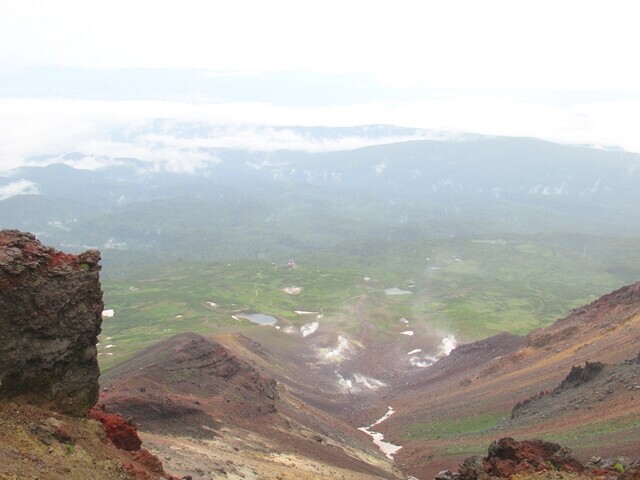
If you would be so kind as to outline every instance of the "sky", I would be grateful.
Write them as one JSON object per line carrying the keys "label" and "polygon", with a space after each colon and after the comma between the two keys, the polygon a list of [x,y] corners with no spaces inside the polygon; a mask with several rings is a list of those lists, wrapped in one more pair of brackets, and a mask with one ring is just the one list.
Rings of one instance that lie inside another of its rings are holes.
{"label": "sky", "polygon": [[[0,1],[0,171],[73,151],[85,153],[89,162],[105,155],[136,155],[146,160],[182,158],[185,165],[200,161],[198,144],[215,145],[216,135],[223,131],[224,144],[257,149],[280,148],[332,149],[341,145],[320,145],[310,139],[254,126],[301,125],[343,126],[381,123],[453,132],[474,132],[491,135],[532,136],[558,142],[610,146],[640,153],[640,63],[637,59],[639,5],[632,1],[460,0],[442,1],[332,1],[237,0],[232,2],[117,0],[107,2],[65,0],[49,1]],[[151,126],[158,117],[175,124],[191,123],[210,128],[185,146],[184,138],[170,129],[162,132],[163,142],[149,140]]]}

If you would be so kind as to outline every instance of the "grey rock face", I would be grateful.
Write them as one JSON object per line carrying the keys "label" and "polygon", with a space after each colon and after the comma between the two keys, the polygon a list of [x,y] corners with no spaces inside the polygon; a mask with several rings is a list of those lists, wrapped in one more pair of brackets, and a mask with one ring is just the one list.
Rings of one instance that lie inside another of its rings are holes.
{"label": "grey rock face", "polygon": [[32,234],[3,229],[0,233],[0,398],[18,399],[73,415],[83,415],[97,402],[99,392],[96,342],[101,329],[101,315],[103,308],[102,293],[99,280],[99,251],[90,250],[79,255],[70,255],[42,245]]}

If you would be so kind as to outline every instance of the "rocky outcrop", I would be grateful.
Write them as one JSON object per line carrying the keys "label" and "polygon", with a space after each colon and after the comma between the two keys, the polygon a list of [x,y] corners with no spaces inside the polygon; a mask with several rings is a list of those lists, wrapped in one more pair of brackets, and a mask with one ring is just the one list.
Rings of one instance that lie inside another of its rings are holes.
{"label": "rocky outcrop", "polygon": [[3,229],[0,233],[0,398],[21,399],[67,414],[82,416],[97,402],[99,390],[96,342],[101,329],[102,293],[99,281],[99,251],[90,250],[79,255],[70,255],[42,245],[32,234]]}
{"label": "rocky outcrop", "polygon": [[601,373],[605,366],[602,362],[589,362],[587,361],[584,367],[580,366],[573,366],[569,374],[556,389],[555,391],[558,392],[564,389],[574,388],[591,381]]}
{"label": "rocky outcrop", "polygon": [[142,442],[139,437],[135,425],[130,421],[125,420],[121,415],[106,412],[104,407],[94,406],[87,414],[88,418],[99,421],[104,427],[107,437],[113,445],[121,450],[130,451],[136,451],[141,448]]}
{"label": "rocky outcrop", "polygon": [[86,417],[98,421],[103,425],[107,439],[117,448],[126,452],[134,462],[128,462],[124,463],[124,468],[137,480],[154,480],[157,478],[168,480],[177,480],[177,478],[167,473],[164,469],[162,462],[154,455],[144,448],[137,432],[137,428],[131,420],[125,420],[121,415],[107,412],[104,407],[95,405],[88,413]]}
{"label": "rocky outcrop", "polygon": [[434,480],[494,480],[506,478],[515,479],[561,478],[611,480],[640,480],[640,461],[634,462],[624,456],[608,459],[593,457],[590,462],[584,465],[574,457],[570,449],[557,444],[536,439],[520,441],[507,437],[493,442],[490,446],[486,457],[475,455],[467,458],[460,465],[458,472],[454,473],[448,470],[440,472]]}
{"label": "rocky outcrop", "polygon": [[449,471],[442,472],[435,478],[455,480],[486,480],[494,478],[510,478],[514,475],[530,474],[536,472],[550,471],[572,473],[579,473],[584,471],[585,467],[572,455],[571,450],[554,443],[538,440],[530,440],[518,441],[508,437],[493,442],[490,446],[486,457],[476,456],[469,457],[461,464],[458,473],[453,473]]}

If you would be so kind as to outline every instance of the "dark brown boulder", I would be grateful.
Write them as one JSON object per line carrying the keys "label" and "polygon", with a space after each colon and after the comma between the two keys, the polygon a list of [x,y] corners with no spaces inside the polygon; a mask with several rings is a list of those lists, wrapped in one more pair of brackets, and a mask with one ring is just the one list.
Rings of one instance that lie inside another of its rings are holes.
{"label": "dark brown boulder", "polygon": [[467,458],[460,466],[458,473],[452,475],[460,480],[482,480],[502,478],[510,478],[514,475],[521,474],[530,474],[543,471],[553,471],[579,473],[584,471],[584,467],[577,459],[572,456],[571,450],[554,443],[538,440],[530,440],[518,441],[512,438],[507,437],[493,442],[490,446],[486,457],[481,457],[477,455]]}
{"label": "dark brown boulder", "polygon": [[532,440],[517,441],[512,438],[503,438],[492,443],[489,448],[488,455],[484,460],[486,472],[493,476],[507,478],[514,474],[550,470],[557,470],[567,472],[582,472],[584,468],[580,462],[572,456],[571,450],[554,443],[536,439]]}
{"label": "dark brown boulder", "polygon": [[102,293],[99,281],[99,251],[90,250],[79,255],[70,255],[42,245],[32,234],[3,229],[0,233],[0,398],[20,399],[64,413],[82,416],[97,402],[99,390],[98,380],[99,374],[96,344],[101,328],[101,315],[103,308]]}

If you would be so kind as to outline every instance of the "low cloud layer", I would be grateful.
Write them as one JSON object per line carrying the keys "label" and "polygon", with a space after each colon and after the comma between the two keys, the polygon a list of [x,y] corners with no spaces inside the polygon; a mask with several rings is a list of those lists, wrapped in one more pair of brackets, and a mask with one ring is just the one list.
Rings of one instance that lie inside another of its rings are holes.
{"label": "low cloud layer", "polygon": [[0,201],[4,200],[11,197],[18,195],[35,194],[39,193],[37,186],[33,182],[26,180],[19,180],[10,183],[6,185],[0,186]]}
{"label": "low cloud layer", "polygon": [[[420,139],[456,139],[461,132],[513,136],[531,136],[557,142],[601,146],[617,145],[629,151],[640,152],[640,140],[634,128],[640,121],[640,101],[613,102],[552,106],[497,97],[467,97],[458,95],[435,97],[421,101],[342,105],[334,107],[285,107],[264,103],[197,103],[150,101],[110,101],[51,99],[0,98],[0,173],[19,166],[67,161],[61,157],[68,152],[81,152],[85,159],[75,159],[76,167],[97,168],[114,161],[115,157],[133,157],[148,163],[151,167],[183,172],[194,172],[206,165],[217,162],[216,149],[245,149],[253,151],[296,150],[314,152],[351,149],[369,145]],[[331,137],[305,133],[276,125],[334,125],[387,124],[409,126],[424,129],[409,135],[369,136],[365,133]]]}

